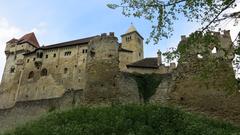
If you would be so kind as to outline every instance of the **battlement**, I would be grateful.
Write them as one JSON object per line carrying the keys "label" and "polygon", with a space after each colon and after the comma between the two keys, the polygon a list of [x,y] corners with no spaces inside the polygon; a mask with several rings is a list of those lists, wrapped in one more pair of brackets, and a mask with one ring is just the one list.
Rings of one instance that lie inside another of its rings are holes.
{"label": "battlement", "polygon": [[[220,38],[230,38],[231,40],[230,30],[224,30],[221,32],[209,31],[205,33],[200,32],[202,31],[197,31],[193,33],[202,34],[203,37],[206,33],[207,34],[212,35],[217,37]],[[181,37],[181,41],[186,41],[188,37],[186,35],[182,35]]]}

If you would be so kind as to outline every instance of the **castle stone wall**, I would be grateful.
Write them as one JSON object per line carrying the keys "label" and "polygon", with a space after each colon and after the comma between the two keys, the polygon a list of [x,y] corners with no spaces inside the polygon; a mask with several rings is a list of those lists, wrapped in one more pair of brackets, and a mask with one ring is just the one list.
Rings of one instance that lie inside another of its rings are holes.
{"label": "castle stone wall", "polygon": [[111,35],[108,36],[103,34],[101,37],[98,37],[93,40],[89,43],[89,50],[87,58],[86,73],[86,82],[85,95],[86,101],[90,103],[107,102],[112,102],[116,99],[118,87],[117,78],[119,75],[118,49],[118,47],[117,39],[115,36]]}
{"label": "castle stone wall", "polygon": [[0,133],[3,133],[4,131],[12,129],[19,125],[20,125],[24,124],[32,120],[35,120],[48,112],[56,110],[64,110],[69,109],[82,104],[83,102],[83,95],[81,90],[77,90],[73,91],[69,91],[67,92],[61,97],[49,99],[45,99],[33,101],[29,101],[17,102],[15,106],[11,108],[7,109],[0,109]]}
{"label": "castle stone wall", "polygon": [[133,61],[132,58],[132,52],[119,52],[119,67],[121,71],[126,71],[127,69],[126,65],[131,63]]}
{"label": "castle stone wall", "polygon": [[[7,108],[12,106],[15,102],[20,101],[27,101],[45,99],[60,97],[68,90],[75,89],[83,89],[85,84],[85,74],[86,58],[87,54],[86,52],[88,44],[83,45],[78,45],[66,47],[49,49],[45,50],[37,50],[36,52],[25,55],[23,55],[24,52],[16,54],[9,54],[7,60],[4,72],[3,81],[1,85],[1,90],[0,101],[1,103],[0,108]],[[41,58],[37,57],[37,54],[41,52],[43,54]],[[14,72],[10,72],[12,67],[15,68]],[[43,74],[43,70],[47,70],[44,76]],[[29,77],[32,71],[32,77]],[[24,47],[26,43],[22,46]],[[21,47],[21,45],[16,45]]]}
{"label": "castle stone wall", "polygon": [[163,66],[161,66],[158,68],[142,68],[138,67],[136,68],[132,67],[128,67],[127,72],[132,73],[148,74],[153,74],[151,73],[160,74],[165,74],[170,73],[176,68],[174,67],[170,67],[162,65]]}

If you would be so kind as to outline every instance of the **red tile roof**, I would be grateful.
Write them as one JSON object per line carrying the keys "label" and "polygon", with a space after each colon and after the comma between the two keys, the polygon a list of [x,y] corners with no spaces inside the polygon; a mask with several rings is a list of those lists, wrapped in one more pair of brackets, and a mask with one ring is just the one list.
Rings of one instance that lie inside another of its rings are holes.
{"label": "red tile roof", "polygon": [[70,46],[79,45],[85,45],[89,43],[90,41],[91,40],[96,37],[98,37],[98,35],[90,37],[89,37],[76,40],[69,41],[55,44],[44,46],[38,48],[31,52],[26,53],[23,55],[28,55],[34,53],[38,50],[45,50],[49,49],[58,48]]}
{"label": "red tile roof", "polygon": [[30,33],[29,33],[25,35],[18,40],[18,44],[21,44],[26,42],[32,45],[37,48],[39,48],[40,47],[36,37],[34,33],[32,32]]}

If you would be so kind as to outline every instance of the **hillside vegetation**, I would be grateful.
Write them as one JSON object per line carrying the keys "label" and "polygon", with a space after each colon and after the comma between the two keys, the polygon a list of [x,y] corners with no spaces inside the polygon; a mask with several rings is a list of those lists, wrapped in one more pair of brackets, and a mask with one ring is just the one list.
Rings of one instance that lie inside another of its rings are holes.
{"label": "hillside vegetation", "polygon": [[240,134],[240,129],[229,124],[222,122],[208,119],[198,115],[192,114],[187,113],[180,110],[171,108],[152,105],[145,105],[141,106],[135,105],[129,105],[127,106],[99,107],[82,107],[73,109],[68,111],[60,112],[53,112],[37,121],[32,122],[25,125],[7,133],[4,135],[158,135],[204,135],[235,135]]}

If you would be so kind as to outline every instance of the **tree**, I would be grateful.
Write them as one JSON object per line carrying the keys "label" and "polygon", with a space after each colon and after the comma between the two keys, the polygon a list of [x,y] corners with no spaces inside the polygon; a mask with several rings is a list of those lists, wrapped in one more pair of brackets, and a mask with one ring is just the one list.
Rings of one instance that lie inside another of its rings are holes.
{"label": "tree", "polygon": [[202,31],[208,30],[211,26],[215,26],[221,21],[230,17],[236,17],[236,16],[240,17],[240,13],[233,14],[227,15],[223,12],[230,8],[233,8],[237,6],[236,0],[121,0],[121,4],[108,4],[107,6],[112,9],[122,8],[122,13],[126,16],[143,17],[148,20],[152,23],[152,30],[149,37],[146,42],[148,43],[152,40],[156,44],[163,38],[169,38],[172,34],[174,21],[177,20],[179,15],[183,15],[190,21],[196,21],[201,23],[203,27],[202,26]]}

